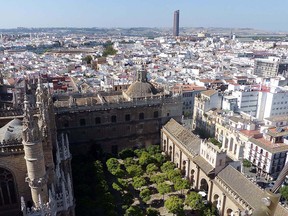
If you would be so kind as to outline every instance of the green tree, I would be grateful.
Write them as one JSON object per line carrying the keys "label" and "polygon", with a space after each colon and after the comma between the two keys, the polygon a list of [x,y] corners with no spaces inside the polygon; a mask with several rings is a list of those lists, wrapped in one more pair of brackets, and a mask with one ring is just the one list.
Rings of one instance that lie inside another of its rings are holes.
{"label": "green tree", "polygon": [[209,208],[205,208],[203,211],[203,215],[206,216],[215,216],[215,212],[214,214],[213,211]]}
{"label": "green tree", "polygon": [[84,57],[83,56],[82,61],[85,62],[87,64],[91,64],[91,63],[93,59],[91,55],[88,55]]}
{"label": "green tree", "polygon": [[280,188],[280,193],[283,198],[287,201],[288,201],[288,186],[285,186]]}
{"label": "green tree", "polygon": [[123,191],[123,189],[120,184],[118,184],[114,182],[112,184],[112,188],[117,191]]}
{"label": "green tree", "polygon": [[141,155],[143,151],[144,153],[145,149],[141,148],[143,149],[135,149],[134,151],[135,155],[139,158]]}
{"label": "green tree", "polygon": [[157,184],[162,183],[165,181],[166,181],[167,177],[168,176],[164,173],[161,173],[154,175],[150,177],[150,181],[151,181]]}
{"label": "green tree", "polygon": [[251,168],[252,164],[249,160],[245,159],[243,161],[243,167],[245,168],[246,167],[247,168]]}
{"label": "green tree", "polygon": [[127,167],[126,166],[126,170],[128,174],[132,177],[144,175],[142,174],[144,173],[142,167],[139,165],[132,165]]}
{"label": "green tree", "polygon": [[168,210],[170,214],[171,213],[179,215],[183,215],[183,212],[184,204],[182,199],[176,196],[171,196],[166,200],[164,205],[167,210]]}
{"label": "green tree", "polygon": [[107,160],[106,163],[108,171],[112,174],[113,174],[114,176],[117,171],[117,169],[122,169],[120,168],[120,164],[119,161],[115,158],[111,158]]}
{"label": "green tree", "polygon": [[174,183],[175,183],[177,179],[181,178],[181,171],[178,169],[172,169],[174,170],[169,170],[167,171],[167,175],[168,179]]}
{"label": "green tree", "polygon": [[155,162],[154,161],[154,160],[148,152],[145,151],[144,150],[139,158],[139,164],[143,166],[147,166],[147,164]]}
{"label": "green tree", "polygon": [[153,163],[151,163],[146,166],[146,171],[149,176],[150,176],[154,173],[158,171],[158,167]]}
{"label": "green tree", "polygon": [[156,153],[153,157],[157,162],[159,167],[163,165],[163,164],[166,160],[165,156],[160,153]]}
{"label": "green tree", "polygon": [[118,178],[123,178],[125,175],[125,171],[122,169],[121,169],[119,165],[119,168],[118,168],[115,170],[114,171],[112,174],[114,175]]}
{"label": "green tree", "polygon": [[127,189],[129,185],[129,182],[125,179],[119,178],[117,179],[118,181],[118,185],[120,185],[123,189]]}
{"label": "green tree", "polygon": [[209,138],[209,141],[220,148],[222,147],[222,143],[220,142],[215,138]]}
{"label": "green tree", "polygon": [[160,216],[160,214],[158,210],[153,208],[148,208],[146,211],[147,216]]}
{"label": "green tree", "polygon": [[146,185],[147,183],[144,177],[140,176],[142,177],[136,177],[138,176],[134,177],[133,176],[133,180],[132,184],[135,189],[138,189]]}
{"label": "green tree", "polygon": [[109,55],[115,55],[117,52],[118,51],[114,49],[112,45],[108,45],[107,48],[106,46],[102,54],[103,57],[107,57]]}
{"label": "green tree", "polygon": [[129,166],[133,165],[137,165],[138,161],[135,160],[131,157],[129,157],[125,159],[124,160],[123,162],[125,167],[127,168]]}
{"label": "green tree", "polygon": [[151,196],[151,192],[150,189],[146,188],[142,190],[141,191],[139,195],[142,200],[146,203],[150,200]]}
{"label": "green tree", "polygon": [[171,186],[165,182],[157,184],[157,189],[160,194],[163,195],[163,201],[164,199],[164,195],[171,192],[172,190]]}
{"label": "green tree", "polygon": [[126,210],[125,215],[126,216],[140,216],[144,215],[140,207],[136,206],[131,206]]}
{"label": "green tree", "polygon": [[158,153],[161,153],[161,150],[159,145],[151,145],[146,148],[148,153],[151,155],[154,155]]}
{"label": "green tree", "polygon": [[130,148],[127,148],[119,152],[119,154],[118,154],[120,158],[124,160],[124,159],[129,158],[133,158],[135,155],[134,151]]}
{"label": "green tree", "polygon": [[165,162],[161,167],[161,171],[163,172],[167,172],[171,170],[174,170],[175,168],[175,164],[173,162],[169,161]]}
{"label": "green tree", "polygon": [[184,189],[189,189],[190,185],[189,181],[186,179],[179,178],[175,180],[174,186],[175,190],[179,191],[179,189],[182,195]]}
{"label": "green tree", "polygon": [[195,192],[190,192],[187,196],[185,200],[185,204],[191,207],[193,211],[194,210],[201,210],[204,206],[204,204],[202,200],[202,196],[199,194]]}

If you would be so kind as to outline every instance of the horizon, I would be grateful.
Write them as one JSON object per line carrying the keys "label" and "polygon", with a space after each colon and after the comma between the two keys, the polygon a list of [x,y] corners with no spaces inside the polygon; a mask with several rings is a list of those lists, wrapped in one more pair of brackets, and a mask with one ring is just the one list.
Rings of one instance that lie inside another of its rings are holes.
{"label": "horizon", "polygon": [[173,0],[163,0],[151,1],[153,0],[140,1],[124,0],[126,1],[108,0],[104,2],[99,0],[69,0],[60,0],[62,1],[51,0],[48,2],[36,2],[32,0],[12,0],[1,3],[2,11],[0,18],[5,21],[0,24],[0,29],[29,28],[135,28],[139,27],[156,28],[172,28],[174,11],[180,10],[180,28],[196,28],[200,26],[204,28],[250,28],[260,30],[279,32],[288,30],[286,23],[288,17],[286,10],[288,3],[284,0],[278,0],[276,5],[271,0],[263,1],[257,0],[251,1],[245,0],[232,2],[227,0],[216,1],[210,0],[205,0],[200,2],[192,1],[180,0],[176,2]]}
{"label": "horizon", "polygon": [[[28,30],[35,29],[135,29],[139,28],[148,29],[172,29],[174,28],[170,26],[156,27],[139,26],[127,27],[116,27],[118,26],[112,27],[96,27],[98,26],[91,27],[71,26],[56,26],[44,27],[46,26],[40,27],[35,26],[31,27],[29,27],[17,26],[19,27],[3,28],[0,27],[0,30],[9,30],[26,29],[30,29]],[[288,33],[288,29],[287,31],[280,31],[282,30],[277,31],[262,29],[250,27],[231,27],[211,26],[206,27],[200,26],[195,26],[191,27],[187,26],[181,26],[183,27],[179,27],[179,29],[205,29],[203,30],[210,29],[216,29],[233,30],[252,30],[261,31],[269,33]]]}

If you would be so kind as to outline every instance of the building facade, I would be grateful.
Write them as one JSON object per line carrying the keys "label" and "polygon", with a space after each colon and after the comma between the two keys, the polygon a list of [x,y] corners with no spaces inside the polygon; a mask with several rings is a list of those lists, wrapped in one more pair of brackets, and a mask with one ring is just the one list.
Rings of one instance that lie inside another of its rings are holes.
{"label": "building facade", "polygon": [[247,118],[246,119],[240,115],[236,115],[231,112],[226,113],[223,111],[217,115],[216,123],[215,128],[216,126],[215,133],[215,137],[222,145],[222,149],[226,150],[227,154],[232,160],[237,161],[242,161],[244,158],[244,153],[245,147],[250,137],[260,134],[260,132],[256,130],[256,125],[251,119]]}
{"label": "building facade", "polygon": [[160,144],[160,139],[159,130],[172,117],[181,122],[182,112],[182,105],[181,96],[157,89],[153,85],[147,81],[146,72],[144,69],[137,72],[137,80],[129,86],[128,90],[113,92],[99,92],[96,94],[90,94],[82,95],[78,94],[60,95],[54,103],[57,116],[57,127],[59,131],[69,134],[70,142],[76,149],[78,145],[80,150],[86,149],[82,146],[100,146],[105,152],[109,152],[114,154],[123,149],[129,147],[143,147],[152,144]]}
{"label": "building facade", "polygon": [[269,179],[276,179],[285,165],[287,160],[288,145],[288,138],[287,140],[288,133],[288,129],[285,127],[272,127],[267,129],[264,129],[262,135],[258,136],[251,137],[247,143],[244,154],[244,158],[247,159],[253,163],[257,170],[258,174],[263,176]]}
{"label": "building facade", "polygon": [[222,100],[222,95],[219,94],[218,91],[214,90],[208,90],[200,92],[195,98],[192,125],[192,129],[197,131],[199,134],[203,134],[203,136],[214,137],[215,133],[215,119],[216,121],[215,115],[216,117],[215,112],[221,108]]}
{"label": "building facade", "polygon": [[[255,184],[246,178],[240,171],[240,163],[231,161],[227,156],[225,150],[219,148],[206,140],[202,140],[190,132],[174,120],[172,119],[161,129],[161,148],[170,158],[173,163],[185,173],[185,177],[190,180],[193,189],[204,192],[208,201],[212,203],[217,209],[220,216],[245,215],[250,215],[257,209],[262,206],[261,198],[265,197],[265,192],[262,190]],[[288,215],[288,211],[282,206],[279,203],[276,208],[275,215],[280,216]]]}
{"label": "building facade", "polygon": [[269,57],[266,59],[255,59],[254,64],[254,74],[261,77],[275,77],[280,76],[287,77],[288,75],[287,70],[288,72],[288,65],[287,61],[285,61],[277,57]]}
{"label": "building facade", "polygon": [[270,117],[287,115],[288,113],[288,105],[287,107],[288,101],[288,92],[287,90],[280,87],[273,87],[275,88],[271,88],[269,92],[264,91],[260,92],[258,99],[258,106],[257,115],[256,117],[261,120],[265,118],[269,118]]}

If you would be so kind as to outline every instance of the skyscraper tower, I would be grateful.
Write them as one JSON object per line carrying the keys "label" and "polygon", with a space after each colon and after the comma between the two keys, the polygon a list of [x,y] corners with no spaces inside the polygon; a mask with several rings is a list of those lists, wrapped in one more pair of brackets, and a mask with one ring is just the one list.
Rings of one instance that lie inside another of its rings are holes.
{"label": "skyscraper tower", "polygon": [[174,11],[174,15],[173,30],[173,36],[179,36],[179,10],[175,10],[177,11]]}

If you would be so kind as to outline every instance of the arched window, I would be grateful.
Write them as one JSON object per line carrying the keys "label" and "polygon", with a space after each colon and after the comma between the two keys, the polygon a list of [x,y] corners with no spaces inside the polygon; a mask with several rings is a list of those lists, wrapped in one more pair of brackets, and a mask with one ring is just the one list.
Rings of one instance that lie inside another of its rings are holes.
{"label": "arched window", "polygon": [[153,114],[154,118],[158,118],[159,114],[158,111],[154,111],[154,116]]}
{"label": "arched window", "polygon": [[6,169],[0,168],[0,208],[4,206],[8,206],[17,203],[17,199],[15,185],[14,179],[12,173]]}
{"label": "arched window", "polygon": [[111,121],[112,123],[116,123],[117,122],[117,118],[116,115],[112,115],[114,116],[111,116]]}
{"label": "arched window", "polygon": [[144,113],[139,113],[139,120],[143,120],[144,118]]}

